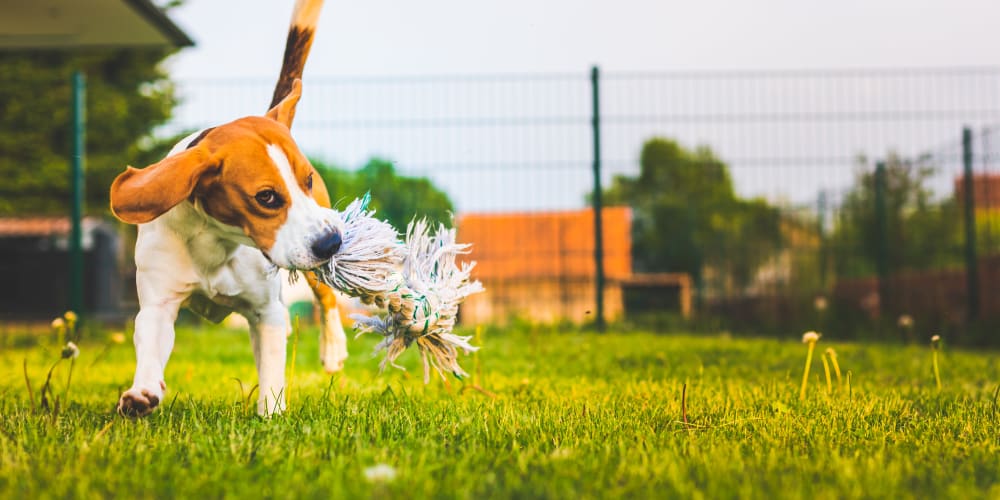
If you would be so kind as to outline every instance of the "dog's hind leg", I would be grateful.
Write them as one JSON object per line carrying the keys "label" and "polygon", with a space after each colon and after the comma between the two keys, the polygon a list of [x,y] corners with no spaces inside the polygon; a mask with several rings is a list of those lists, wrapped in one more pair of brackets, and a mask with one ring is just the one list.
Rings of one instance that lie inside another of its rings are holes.
{"label": "dog's hind leg", "polygon": [[304,273],[310,286],[315,294],[320,311],[321,319],[320,348],[320,359],[325,370],[329,373],[337,372],[343,369],[344,363],[348,356],[347,339],[341,319],[334,290],[328,286],[319,282],[312,273]]}

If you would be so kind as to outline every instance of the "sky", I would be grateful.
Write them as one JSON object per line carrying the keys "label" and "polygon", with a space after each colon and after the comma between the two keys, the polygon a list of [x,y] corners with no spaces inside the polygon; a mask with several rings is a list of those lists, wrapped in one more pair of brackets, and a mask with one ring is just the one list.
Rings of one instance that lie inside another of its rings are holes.
{"label": "sky", "polygon": [[[460,211],[580,208],[590,187],[587,70],[597,63],[605,73],[646,72],[1000,66],[1000,0],[866,0],[819,1],[807,0],[592,1],[544,0],[326,1],[305,73],[305,90],[294,132],[303,150],[342,166],[357,167],[373,154],[391,159],[403,173],[427,176],[450,193]],[[1000,104],[991,84],[940,76],[862,81],[832,78],[771,82],[762,80],[670,82],[610,81],[602,88],[608,113],[644,114],[636,122],[605,125],[605,183],[613,173],[635,173],[640,144],[653,134],[675,137],[689,146],[708,144],[731,165],[738,193],[809,204],[821,190],[849,188],[856,154],[920,153],[927,144],[951,141],[971,111],[990,111],[977,117],[977,125],[1000,124]],[[200,128],[262,111],[279,70],[293,0],[189,0],[168,14],[197,43],[166,62],[182,99],[173,125],[178,128]],[[901,109],[944,118],[920,122],[897,122],[878,117],[857,123],[713,123],[711,119],[680,124],[655,118],[683,112],[751,116],[779,111],[812,113],[814,104],[840,111],[876,113]],[[431,87],[405,79],[412,75],[517,75],[541,73],[580,75],[565,82],[446,82]],[[385,83],[343,83],[343,77],[404,77]],[[951,190],[952,171],[936,180],[942,190]],[[489,125],[499,119],[524,120],[525,126]],[[797,157],[823,157],[814,165],[796,164]],[[544,122],[569,119],[565,125],[545,126]],[[400,121],[437,125],[399,126]]]}
{"label": "sky", "polygon": [[[370,0],[349,2],[330,0],[325,4],[306,75],[384,75],[577,71],[596,63],[609,70],[657,70],[947,66],[1000,64],[1000,32],[995,25],[1000,16],[1000,2],[987,0],[691,0],[682,2],[663,0],[500,0]],[[175,57],[170,66],[176,78],[270,76],[278,71],[293,0],[188,0],[169,14],[198,44]]]}

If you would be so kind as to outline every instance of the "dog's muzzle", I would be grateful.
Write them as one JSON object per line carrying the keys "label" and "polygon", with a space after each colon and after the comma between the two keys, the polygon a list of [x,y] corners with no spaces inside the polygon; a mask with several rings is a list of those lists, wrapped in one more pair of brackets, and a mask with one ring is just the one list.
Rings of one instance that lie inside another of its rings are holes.
{"label": "dog's muzzle", "polygon": [[342,242],[342,237],[340,231],[336,230],[332,230],[326,234],[321,236],[314,241],[311,246],[311,250],[314,256],[319,259],[324,261],[328,260],[340,249]]}

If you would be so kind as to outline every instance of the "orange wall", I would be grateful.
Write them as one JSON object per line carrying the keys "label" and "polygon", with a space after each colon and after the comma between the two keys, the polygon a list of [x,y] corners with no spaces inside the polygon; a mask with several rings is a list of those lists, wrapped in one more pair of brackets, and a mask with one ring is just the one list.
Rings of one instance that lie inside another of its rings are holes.
{"label": "orange wall", "polygon": [[[457,219],[458,241],[472,243],[472,252],[468,258],[478,263],[473,275],[483,281],[494,280],[534,278],[593,278],[595,274],[594,263],[593,210],[583,210],[531,213],[465,214]],[[610,279],[623,279],[631,275],[631,210],[627,207],[609,207],[602,210],[604,241],[604,274]]]}
{"label": "orange wall", "polygon": [[[507,322],[510,318],[517,317],[543,322],[566,320],[581,322],[591,320],[595,303],[593,210],[584,210],[532,213],[467,214],[457,218],[458,241],[472,244],[471,253],[466,259],[478,262],[472,276],[483,282],[487,292],[473,296],[462,306],[461,315],[463,323]],[[631,210],[626,207],[609,207],[602,210],[604,241],[604,267],[608,280],[605,290],[605,310],[608,320],[622,315],[623,301],[619,281],[631,276]]]}

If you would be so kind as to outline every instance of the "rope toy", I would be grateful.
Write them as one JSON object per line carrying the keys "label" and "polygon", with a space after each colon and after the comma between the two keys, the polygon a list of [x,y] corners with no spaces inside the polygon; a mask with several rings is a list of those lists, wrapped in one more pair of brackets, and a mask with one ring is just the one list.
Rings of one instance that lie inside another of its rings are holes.
{"label": "rope toy", "polygon": [[459,305],[470,295],[484,291],[482,283],[469,279],[475,262],[456,263],[457,256],[469,253],[470,244],[456,243],[456,231],[439,224],[433,231],[426,219],[414,220],[408,226],[404,242],[400,242],[398,232],[388,223],[374,218],[374,211],[369,211],[370,193],[348,205],[341,215],[345,223],[343,244],[328,264],[314,270],[319,280],[367,304],[373,304],[387,313],[380,316],[352,314],[358,334],[376,333],[385,337],[375,348],[375,354],[386,351],[379,367],[384,370],[387,365],[402,369],[395,361],[407,348],[416,342],[420,353],[424,370],[424,382],[428,383],[432,367],[443,378],[446,371],[460,378],[468,375],[458,363],[458,350],[470,353],[479,349],[469,344],[470,337],[455,335],[452,331],[456,323]]}

